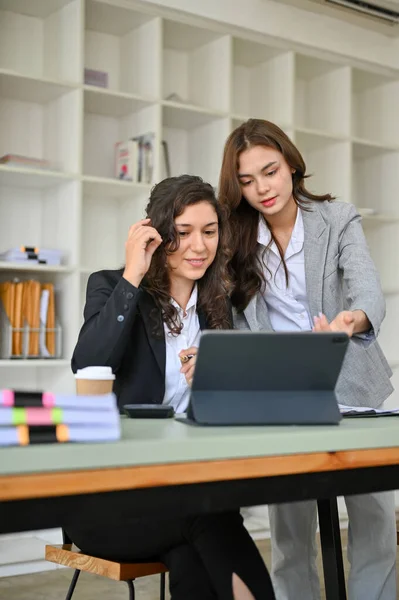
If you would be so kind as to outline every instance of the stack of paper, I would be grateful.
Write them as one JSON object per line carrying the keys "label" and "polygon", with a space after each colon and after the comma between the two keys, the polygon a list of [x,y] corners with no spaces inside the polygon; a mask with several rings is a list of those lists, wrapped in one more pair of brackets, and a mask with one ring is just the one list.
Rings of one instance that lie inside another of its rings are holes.
{"label": "stack of paper", "polygon": [[12,248],[0,254],[0,260],[8,262],[18,262],[40,264],[44,264],[54,266],[58,266],[61,264],[62,252],[56,249],[49,249],[30,246],[22,246],[18,248]]}
{"label": "stack of paper", "polygon": [[15,392],[11,390],[1,390],[0,395],[0,446],[13,445],[25,445],[43,443],[82,442],[93,442],[114,441],[120,439],[120,418],[115,395],[111,393],[106,395],[94,396],[61,395],[37,392]]}
{"label": "stack of paper", "polygon": [[[24,282],[7,281],[0,284],[0,301],[8,321],[8,327],[11,333],[11,348],[10,355],[2,358],[17,357],[56,357],[56,339],[55,330],[56,326],[54,286],[51,282],[43,284],[35,280],[22,281]],[[0,335],[7,336],[8,332],[4,330]]]}
{"label": "stack of paper", "polygon": [[399,408],[385,409],[380,409],[368,407],[364,407],[358,406],[355,407],[338,404],[339,408],[342,415],[346,417],[363,417],[376,416],[374,417],[382,416],[399,416]]}

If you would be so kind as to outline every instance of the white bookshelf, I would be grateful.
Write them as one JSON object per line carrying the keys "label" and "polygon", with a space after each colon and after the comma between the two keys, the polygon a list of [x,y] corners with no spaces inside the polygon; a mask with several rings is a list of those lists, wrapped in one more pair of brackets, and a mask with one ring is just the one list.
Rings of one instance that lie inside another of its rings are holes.
{"label": "white bookshelf", "polygon": [[[64,257],[62,267],[22,266],[0,262],[0,279],[37,277],[55,282],[58,317],[63,331],[61,360],[0,360],[0,387],[5,386],[67,391],[74,388],[69,362],[81,323],[87,278],[93,270],[123,266],[124,244],[129,225],[143,216],[151,185],[167,175],[161,141],[167,141],[172,176],[186,172],[197,174],[217,186],[224,140],[232,129],[251,116],[276,121],[298,145],[313,176],[307,183],[311,191],[328,192],[375,213],[365,215],[363,222],[370,248],[379,269],[388,305],[381,339],[396,373],[399,362],[399,333],[395,314],[399,309],[399,210],[396,197],[399,186],[399,73],[357,64],[334,55],[320,56],[315,49],[295,51],[289,40],[274,45],[247,30],[240,38],[225,25],[202,21],[131,0],[0,0],[0,154],[15,153],[53,161],[52,171],[0,166],[0,251],[24,244],[61,248]],[[149,132],[155,133],[154,172],[152,184],[134,184],[114,178],[114,143]],[[108,72],[108,88],[84,85],[84,67]]]}

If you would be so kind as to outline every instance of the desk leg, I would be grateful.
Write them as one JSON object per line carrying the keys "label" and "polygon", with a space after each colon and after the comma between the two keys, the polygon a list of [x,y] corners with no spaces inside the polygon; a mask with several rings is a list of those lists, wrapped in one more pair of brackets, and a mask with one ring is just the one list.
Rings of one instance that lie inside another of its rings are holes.
{"label": "desk leg", "polygon": [[337,498],[332,498],[318,500],[318,509],[320,533],[326,596],[326,600],[347,600],[346,592],[343,562],[341,541],[337,503]]}

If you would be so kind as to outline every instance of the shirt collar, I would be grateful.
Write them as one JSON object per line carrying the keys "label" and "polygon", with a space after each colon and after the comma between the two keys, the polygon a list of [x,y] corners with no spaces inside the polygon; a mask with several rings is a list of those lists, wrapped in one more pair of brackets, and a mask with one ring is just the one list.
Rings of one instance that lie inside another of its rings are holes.
{"label": "shirt collar", "polygon": [[258,233],[257,242],[262,245],[266,247],[269,243],[271,238],[271,234],[269,229],[261,213],[259,215]]}
{"label": "shirt collar", "polygon": [[303,244],[304,240],[304,227],[302,213],[301,209],[298,207],[296,220],[295,223],[291,238],[293,242],[294,241]]}
{"label": "shirt collar", "polygon": [[[303,244],[304,240],[304,229],[302,213],[300,208],[298,207],[296,219],[292,233],[291,240],[294,242]],[[265,220],[261,213],[259,216],[258,235],[257,239],[258,243],[265,247],[270,243],[271,238],[271,234]]]}
{"label": "shirt collar", "polygon": [[[196,282],[193,289],[186,307],[185,312],[187,312],[191,308],[196,307],[198,298],[198,287]],[[183,310],[176,301],[172,298],[171,299],[171,303],[178,311],[183,312]]]}

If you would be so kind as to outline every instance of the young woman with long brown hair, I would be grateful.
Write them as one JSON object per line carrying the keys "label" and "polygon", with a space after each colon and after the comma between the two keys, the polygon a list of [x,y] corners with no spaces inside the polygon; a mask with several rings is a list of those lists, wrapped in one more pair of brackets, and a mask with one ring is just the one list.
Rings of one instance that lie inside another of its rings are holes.
{"label": "young woman with long brown hair", "polygon": [[[147,208],[147,218],[131,226],[125,246],[126,262],[124,269],[101,271],[91,275],[88,282],[83,325],[72,360],[72,370],[97,365],[111,366],[116,375],[115,388],[120,408],[129,403],[160,403],[172,405],[177,413],[186,411],[190,392],[186,380],[190,360],[182,373],[181,355],[195,354],[202,328],[221,329],[231,327],[230,306],[228,299],[227,250],[231,241],[223,208],[217,203],[213,188],[198,177],[183,175],[164,180],[153,188]],[[275,600],[268,572],[253,541],[244,527],[239,511],[171,519],[159,506],[159,517],[151,520],[135,518],[115,524],[103,515],[100,523],[81,526],[70,515],[64,527],[72,540],[87,554],[126,562],[161,559],[169,568],[171,597],[175,600],[232,600],[234,586],[236,597],[247,597],[248,588],[257,600]]]}
{"label": "young woman with long brown hair", "polygon": [[[392,392],[391,371],[376,339],[385,314],[385,304],[377,272],[369,254],[360,219],[353,204],[334,201],[331,194],[315,195],[305,187],[306,165],[298,149],[278,126],[267,121],[251,119],[233,131],[226,142],[220,178],[219,195],[221,205],[230,210],[233,233],[233,254],[231,264],[233,283],[232,297],[235,327],[243,329],[285,331],[344,331],[350,336],[350,343],[336,389],[341,404],[379,407]],[[348,556],[351,564],[349,587],[349,600],[394,600],[396,596],[396,531],[393,493],[345,497],[349,518]],[[316,567],[316,502],[269,506],[272,538],[272,578],[278,600],[320,600],[320,589]]]}

